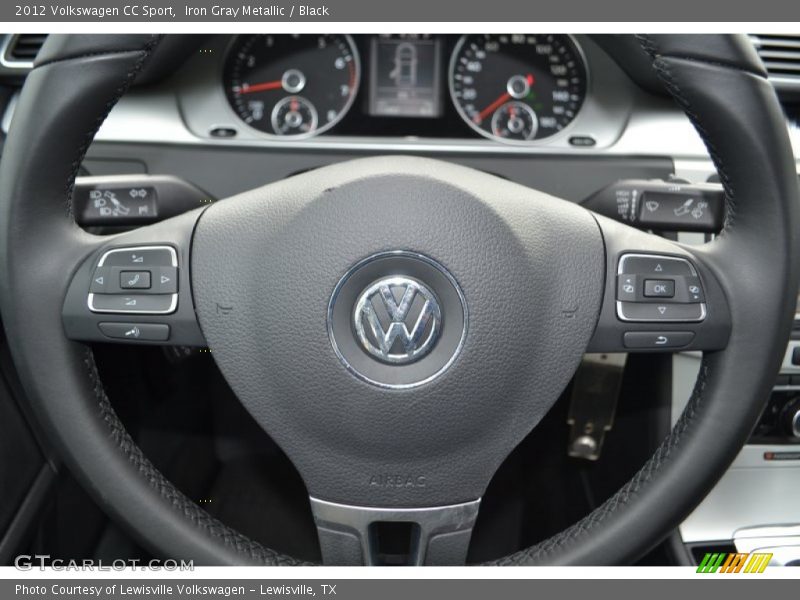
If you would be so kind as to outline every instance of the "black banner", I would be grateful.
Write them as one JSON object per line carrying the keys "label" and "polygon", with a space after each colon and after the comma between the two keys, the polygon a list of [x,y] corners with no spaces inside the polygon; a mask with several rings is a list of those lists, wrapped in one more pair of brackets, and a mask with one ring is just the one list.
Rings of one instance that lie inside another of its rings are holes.
{"label": "black banner", "polygon": [[251,600],[273,598],[288,600],[324,599],[345,600],[401,600],[433,598],[439,599],[482,600],[489,598],[609,598],[646,598],[650,600],[666,600],[723,597],[728,599],[762,597],[796,597],[796,579],[770,579],[760,576],[707,574],[688,579],[636,580],[590,579],[567,580],[541,579],[454,580],[364,579],[360,580],[312,579],[303,580],[239,579],[196,580],[140,579],[135,580],[107,579],[82,580],[74,579],[0,580],[0,596],[4,599],[21,599],[82,600],[88,598],[100,598],[104,600],[168,600],[178,598],[226,599]]}
{"label": "black banner", "polygon": [[527,22],[745,22],[757,20],[763,22],[788,22],[800,20],[800,4],[795,0],[761,0],[756,3],[739,0],[672,0],[668,2],[643,2],[639,0],[574,0],[557,2],[510,0],[494,0],[489,4],[472,0],[430,2],[426,0],[310,0],[306,2],[275,0],[262,2],[247,0],[166,0],[122,2],[110,0],[13,1],[0,3],[0,20],[8,23],[35,22],[236,22],[266,23],[277,22]]}

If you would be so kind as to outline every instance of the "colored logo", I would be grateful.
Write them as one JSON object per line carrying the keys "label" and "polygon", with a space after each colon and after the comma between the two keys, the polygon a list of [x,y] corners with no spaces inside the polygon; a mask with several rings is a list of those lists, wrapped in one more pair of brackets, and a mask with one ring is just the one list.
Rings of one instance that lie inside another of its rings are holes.
{"label": "colored logo", "polygon": [[763,573],[771,559],[773,555],[772,553],[706,553],[703,559],[697,569],[697,573]]}

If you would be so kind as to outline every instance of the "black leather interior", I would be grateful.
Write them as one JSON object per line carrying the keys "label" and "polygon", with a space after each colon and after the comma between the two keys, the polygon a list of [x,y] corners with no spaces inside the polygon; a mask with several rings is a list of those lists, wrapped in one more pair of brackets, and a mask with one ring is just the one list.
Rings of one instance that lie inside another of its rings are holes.
{"label": "black leather interior", "polygon": [[[727,292],[734,327],[727,350],[706,355],[693,397],[675,428],[650,461],[620,492],[570,529],[534,547],[505,558],[496,564],[617,564],[631,561],[675,527],[710,489],[732,461],[756,421],[785,349],[794,309],[799,263],[797,178],[781,109],[761,66],[743,36],[680,36],[642,36],[641,41],[666,87],[689,116],[704,139],[727,192],[728,220],[723,235],[694,254],[715,273]],[[4,274],[0,281],[0,306],[17,367],[36,412],[76,473],[108,510],[158,553],[193,560],[198,564],[297,564],[293,559],[273,552],[220,524],[163,478],[145,458],[122,427],[102,390],[89,350],[64,338],[60,310],[73,271],[92,248],[92,238],[74,225],[69,204],[70,187],[87,147],[106,114],[135,78],[158,41],[156,36],[51,36],[26,83],[4,153],[0,178],[0,255]]]}

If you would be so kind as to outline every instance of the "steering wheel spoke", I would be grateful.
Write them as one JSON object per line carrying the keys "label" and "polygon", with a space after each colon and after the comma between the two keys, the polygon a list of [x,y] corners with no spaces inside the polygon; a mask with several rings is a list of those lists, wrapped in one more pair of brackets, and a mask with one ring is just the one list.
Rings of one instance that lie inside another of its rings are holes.
{"label": "steering wheel spoke", "polygon": [[170,345],[203,346],[205,341],[195,316],[189,276],[189,251],[192,232],[201,210],[197,210],[153,225],[99,241],[96,247],[75,272],[64,301],[62,315],[65,332],[69,338],[78,341]]}
{"label": "steering wheel spoke", "polygon": [[347,505],[329,502],[311,497],[311,505],[318,531],[323,560],[328,565],[457,565],[465,563],[470,539],[479,508],[480,499],[470,502],[426,508],[378,508]]}
{"label": "steering wheel spoke", "polygon": [[701,258],[702,254],[687,247],[598,216],[606,247],[606,280],[603,305],[597,327],[588,347],[588,352],[672,352],[689,350],[708,351],[725,349],[730,333],[730,314],[725,294],[718,280]]}

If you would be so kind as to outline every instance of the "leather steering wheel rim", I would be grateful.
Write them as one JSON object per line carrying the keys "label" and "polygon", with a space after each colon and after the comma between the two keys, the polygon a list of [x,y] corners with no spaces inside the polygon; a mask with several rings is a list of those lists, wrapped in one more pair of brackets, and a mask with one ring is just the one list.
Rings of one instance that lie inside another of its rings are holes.
{"label": "leather steering wheel rim", "polygon": [[[674,429],[640,471],[608,501],[564,532],[493,564],[616,564],[630,562],[659,541],[697,505],[730,465],[756,423],[783,356],[794,313],[798,278],[798,191],[796,170],[782,112],[764,69],[745,35],[661,35],[639,37],[662,81],[703,137],[726,191],[727,217],[724,232],[715,241],[692,252],[716,277],[727,295],[732,325],[727,348],[705,354],[694,393]],[[0,165],[0,247],[5,275],[0,282],[0,307],[12,355],[27,394],[49,436],[81,481],[118,521],[126,523],[140,541],[160,554],[194,560],[197,564],[300,564],[297,560],[267,548],[217,521],[165,479],[141,452],[116,415],[101,385],[89,347],[66,339],[61,322],[61,307],[74,271],[97,241],[75,225],[69,196],[83,156],[106,115],[135,78],[161,39],[157,36],[50,36],[24,86]]]}

